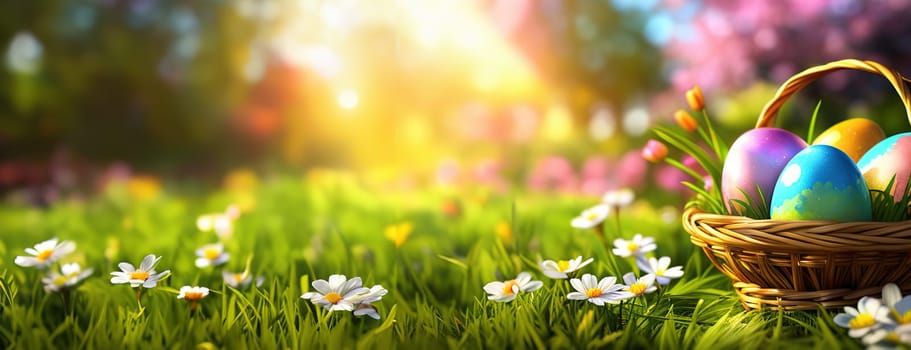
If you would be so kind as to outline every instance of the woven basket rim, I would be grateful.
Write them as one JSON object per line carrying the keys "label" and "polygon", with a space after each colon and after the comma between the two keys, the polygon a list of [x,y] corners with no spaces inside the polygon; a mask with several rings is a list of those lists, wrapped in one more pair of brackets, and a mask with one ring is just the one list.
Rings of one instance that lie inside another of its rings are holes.
{"label": "woven basket rim", "polygon": [[829,255],[833,253],[870,253],[892,251],[911,251],[911,220],[892,222],[844,222],[817,220],[787,220],[753,219],[748,217],[705,213],[700,208],[690,207],[683,214],[682,219],[684,228],[691,237],[712,245],[759,252],[817,255]]}

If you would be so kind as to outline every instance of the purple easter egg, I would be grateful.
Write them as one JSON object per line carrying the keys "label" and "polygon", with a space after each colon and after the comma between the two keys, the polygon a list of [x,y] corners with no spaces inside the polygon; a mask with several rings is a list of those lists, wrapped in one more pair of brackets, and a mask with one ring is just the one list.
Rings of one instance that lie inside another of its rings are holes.
{"label": "purple easter egg", "polygon": [[[753,204],[754,208],[761,202],[765,209],[769,207],[775,185],[781,172],[785,166],[795,155],[808,146],[804,140],[789,131],[777,128],[755,128],[746,132],[736,139],[730,148],[724,163],[722,174],[721,193],[726,207],[732,215],[744,215],[744,208],[737,200]],[[757,186],[762,192],[762,197],[757,190]],[[750,197],[745,197],[744,192]],[[764,198],[764,202],[759,199]]]}

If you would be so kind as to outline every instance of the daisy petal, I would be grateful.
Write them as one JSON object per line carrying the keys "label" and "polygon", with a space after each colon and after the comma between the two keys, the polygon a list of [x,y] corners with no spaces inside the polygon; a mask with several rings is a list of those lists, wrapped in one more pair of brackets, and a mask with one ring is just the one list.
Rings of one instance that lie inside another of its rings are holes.
{"label": "daisy petal", "polygon": [[503,282],[495,281],[496,282],[491,282],[485,285],[483,288],[488,294],[497,294],[501,292],[504,288],[505,284]]}
{"label": "daisy petal", "polygon": [[316,280],[311,283],[312,287],[322,294],[326,294],[332,292],[333,290],[330,284],[325,280],[320,279]]}
{"label": "daisy petal", "polygon": [[587,295],[581,292],[572,292],[567,295],[568,300],[569,299],[574,300],[584,300],[588,299]]}
{"label": "daisy petal", "polygon": [[544,282],[540,281],[532,281],[526,284],[525,284],[523,288],[522,289],[523,292],[531,292],[536,290],[542,287]]}
{"label": "daisy petal", "polygon": [[329,286],[332,291],[339,291],[343,284],[345,283],[347,279],[345,275],[336,274],[330,276],[328,282]]}

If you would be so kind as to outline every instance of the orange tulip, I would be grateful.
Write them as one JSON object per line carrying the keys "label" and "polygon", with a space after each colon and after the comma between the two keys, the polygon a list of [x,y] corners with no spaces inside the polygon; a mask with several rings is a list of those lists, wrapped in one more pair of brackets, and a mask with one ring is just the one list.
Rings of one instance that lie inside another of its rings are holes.
{"label": "orange tulip", "polygon": [[674,114],[674,118],[677,124],[687,131],[687,132],[691,132],[695,131],[698,126],[698,122],[688,113],[684,110],[680,109]]}
{"label": "orange tulip", "polygon": [[704,99],[703,95],[699,86],[695,86],[686,92],[686,98],[688,103],[691,110],[695,111],[699,111],[703,110],[705,106]]}
{"label": "orange tulip", "polygon": [[666,146],[662,143],[658,141],[654,140],[649,140],[646,145],[642,150],[642,157],[648,161],[653,163],[657,163],[663,160],[668,154],[668,150]]}

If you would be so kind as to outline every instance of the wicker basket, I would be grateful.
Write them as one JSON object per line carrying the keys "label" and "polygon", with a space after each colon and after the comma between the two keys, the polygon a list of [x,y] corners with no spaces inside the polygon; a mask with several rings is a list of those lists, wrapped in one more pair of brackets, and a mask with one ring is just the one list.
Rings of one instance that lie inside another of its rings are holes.
{"label": "wicker basket", "polygon": [[[732,280],[734,289],[746,309],[770,309],[801,310],[839,307],[856,304],[860,296],[879,295],[883,286],[888,283],[896,283],[905,294],[911,290],[911,220],[899,222],[843,222],[808,220],[757,220],[741,216],[728,216],[703,213],[697,208],[689,208],[682,216],[684,229],[689,233],[692,243],[701,248],[715,266]],[[771,126],[777,112],[786,99],[804,86],[827,73],[843,69],[853,69],[879,74],[886,78],[899,94],[911,121],[911,95],[900,74],[875,62],[848,59],[810,68],[793,76],[782,85],[760,114],[756,127]]]}

